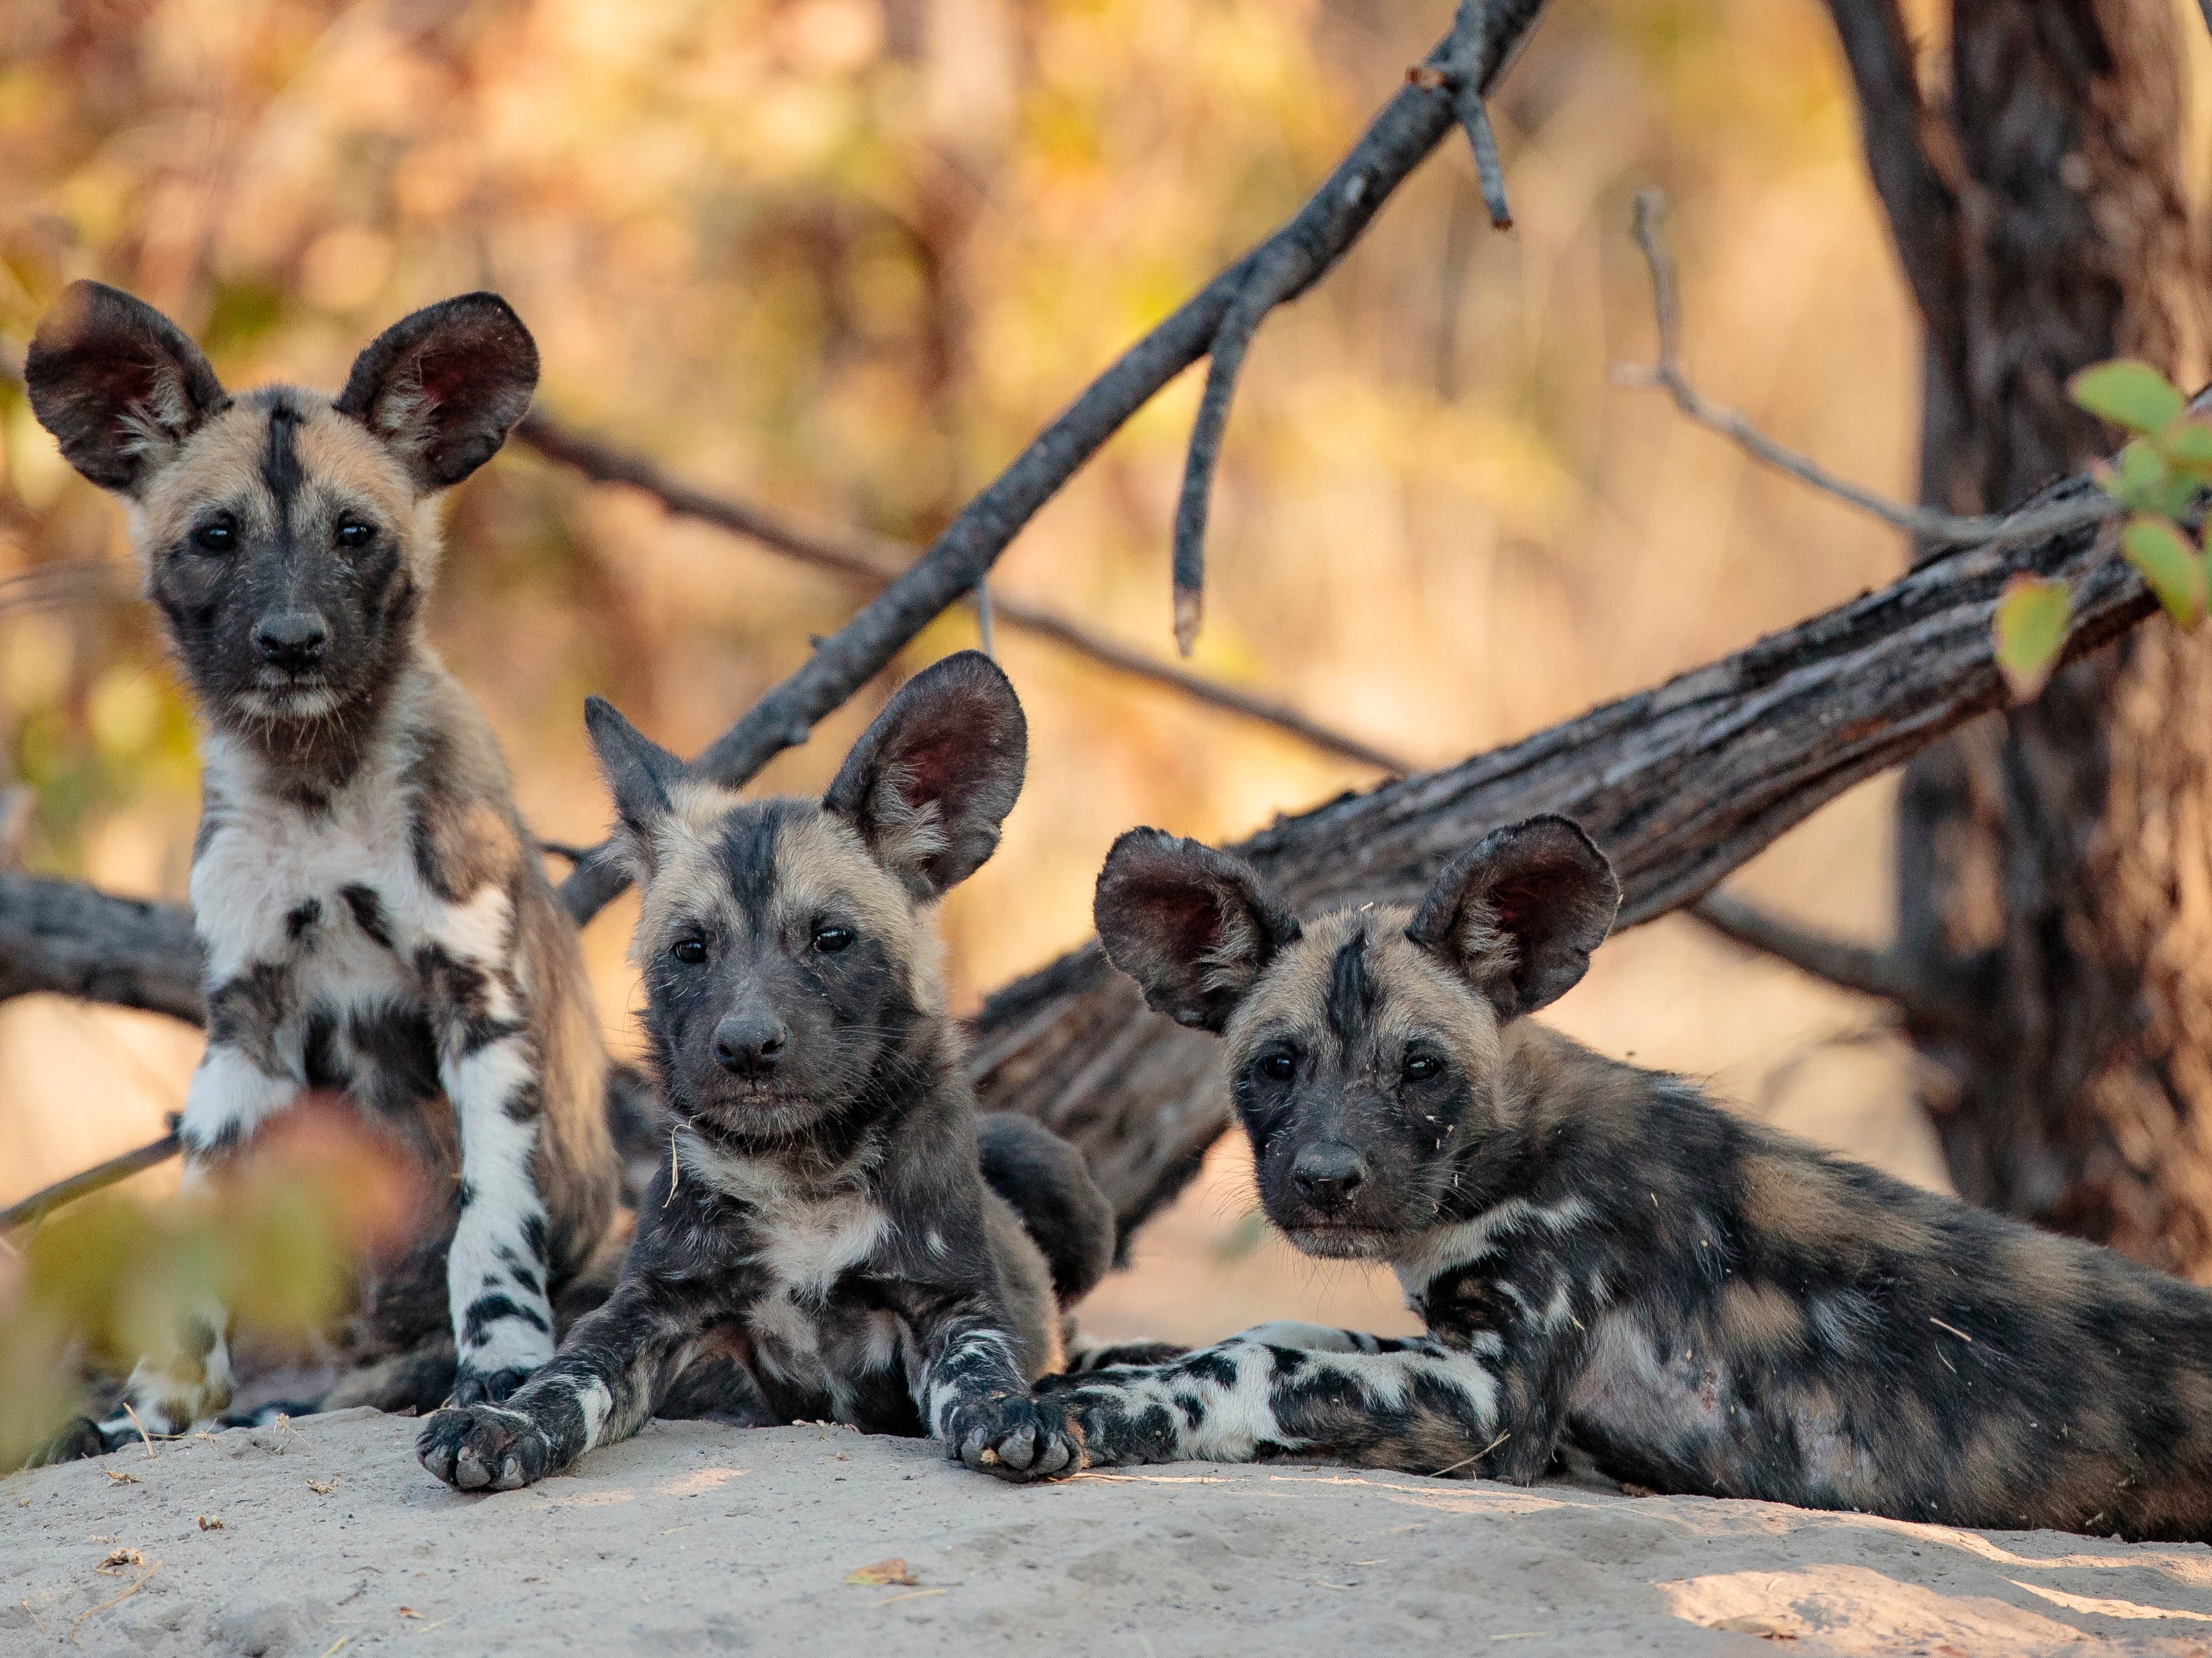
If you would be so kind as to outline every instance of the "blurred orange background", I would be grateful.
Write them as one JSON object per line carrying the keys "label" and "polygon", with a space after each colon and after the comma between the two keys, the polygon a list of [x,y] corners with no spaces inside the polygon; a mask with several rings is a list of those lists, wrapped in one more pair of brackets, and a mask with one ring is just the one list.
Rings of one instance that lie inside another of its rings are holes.
{"label": "blurred orange background", "polygon": [[[921,545],[1117,351],[1298,203],[1447,26],[1450,6],[1287,0],[0,0],[0,347],[14,363],[62,283],[88,275],[129,288],[178,317],[233,386],[274,377],[335,386],[360,346],[408,308],[475,286],[502,291],[538,334],[544,408],[708,486]],[[1338,271],[1260,333],[1232,416],[1212,520],[1208,619],[1194,663],[1427,766],[1449,762],[1691,666],[1893,576],[1901,555],[1887,531],[1766,472],[1607,372],[1652,351],[1649,288],[1627,233],[1629,198],[1648,184],[1670,194],[1692,369],[1704,388],[1854,479],[1910,495],[1917,380],[1915,329],[1865,180],[1833,38],[1813,0],[1556,0],[1495,108],[1516,228],[1493,234],[1456,137],[1416,173]],[[501,732],[532,826],[554,841],[594,839],[608,814],[581,737],[580,698],[600,689],[665,744],[696,751],[858,606],[852,586],[513,451],[456,492],[434,637]],[[1033,721],[1030,778],[998,857],[945,906],[958,1005],[1080,940],[1104,847],[1133,822],[1225,840],[1376,774],[1002,629],[998,646]],[[37,578],[0,586],[0,782],[32,792],[25,865],[128,892],[181,897],[198,799],[190,714],[143,604]],[[1746,1109],[1929,1184],[1941,1168],[1880,1016],[1670,919],[1621,938],[1552,1017],[1593,1044],[1699,1076]],[[197,1057],[198,1034],[158,1019],[31,998],[0,1005],[0,1201],[153,1135]],[[1204,1337],[1272,1315],[1407,1328],[1388,1278],[1295,1259],[1252,1218],[1237,1144],[1229,1141],[1089,1309],[1094,1332]],[[1162,395],[1024,532],[998,568],[1000,587],[1169,657],[1168,534],[1198,376]],[[1840,932],[1875,939],[1887,928],[1889,793],[1879,781],[1837,803],[1745,872],[1752,895]],[[67,471],[11,381],[0,386],[0,580],[61,560],[128,559],[119,511]],[[878,685],[767,773],[764,788],[818,788],[885,691]],[[624,906],[586,932],[609,1041],[634,1047]],[[902,668],[975,641],[964,610],[925,633]]]}

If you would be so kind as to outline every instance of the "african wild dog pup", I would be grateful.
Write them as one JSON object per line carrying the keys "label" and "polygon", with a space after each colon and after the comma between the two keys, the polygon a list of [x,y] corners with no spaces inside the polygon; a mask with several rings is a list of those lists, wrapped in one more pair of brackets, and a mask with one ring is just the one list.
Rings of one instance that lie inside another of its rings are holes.
{"label": "african wild dog pup", "polygon": [[1111,1261],[1113,1218],[1075,1151],[1026,1119],[986,1117],[988,1164],[1020,1207],[986,1184],[960,1039],[946,1013],[931,914],[935,900],[990,856],[1024,777],[1026,722],[1009,683],[988,658],[970,652],[940,661],[908,683],[858,742],[823,800],[748,801],[698,778],[595,698],[586,718],[618,811],[620,840],[643,895],[634,954],[643,972],[651,1049],[676,1123],[668,1163],[641,1203],[638,1231],[613,1296],[572,1330],[559,1357],[503,1406],[440,1411],[417,1442],[425,1467],[462,1489],[528,1485],[659,1414],[719,1412],[763,1424],[831,1418],[873,1431],[934,1435],[963,1461],[1016,1479],[1070,1475],[1082,1465],[1081,1447],[1059,1407],[1032,1400],[1026,1383],[1059,1363],[1058,1308],[1089,1290]]}
{"label": "african wild dog pup", "polygon": [[1301,925],[1254,870],[1234,858],[1147,829],[1122,837],[1102,872],[1095,910],[1104,948],[1161,1011],[1225,1035],[1231,1083],[1267,1215],[1309,1254],[1388,1260],[1430,1333],[1407,1341],[1278,1327],[1152,1369],[1103,1370],[1054,1394],[1076,1410],[1094,1462],[1310,1454],[1411,1470],[1534,1480],[1565,1438],[1613,1477],[1665,1491],[1753,1497],[1975,1527],[2045,1527],[2212,1541],[2212,1294],[2075,1242],[1908,1187],[1718,1109],[1686,1081],[1603,1059],[1525,1018],[1577,982],[1613,919],[1619,890],[1607,861],[1573,824],[1549,817],[1496,831],[1445,869],[1417,909],[1341,909]]}
{"label": "african wild dog pup", "polygon": [[[363,1363],[428,1351],[428,1363],[394,1364],[403,1397],[356,1396],[390,1406],[502,1397],[554,1351],[552,1297],[603,1242],[614,1212],[616,1169],[603,1111],[606,1062],[573,926],[546,883],[489,728],[427,644],[420,610],[440,550],[436,498],[490,458],[530,403],[538,367],[532,339],[504,301],[485,293],[449,300],[401,320],[362,353],[338,398],[278,385],[232,397],[193,344],[166,318],[121,291],[78,282],[42,323],[25,368],[33,408],[77,471],[122,498],[154,600],[203,721],[204,802],[189,889],[207,963],[208,1042],[180,1115],[188,1184],[204,1180],[306,1090],[335,1090],[445,1181],[443,1208],[406,1256],[368,1285],[346,1342]],[[126,1394],[149,1430],[175,1433],[225,1406],[231,1386],[223,1309],[208,1306],[185,1318],[176,1350],[147,1356]],[[84,1424],[68,1449],[93,1450],[99,1431]],[[118,1416],[104,1442],[134,1430]]]}

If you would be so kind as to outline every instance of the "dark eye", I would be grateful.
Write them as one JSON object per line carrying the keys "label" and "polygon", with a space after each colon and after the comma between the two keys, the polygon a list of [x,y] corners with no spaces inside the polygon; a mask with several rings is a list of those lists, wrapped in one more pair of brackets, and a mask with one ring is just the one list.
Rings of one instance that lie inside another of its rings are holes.
{"label": "dark eye", "polygon": [[367,547],[375,537],[376,531],[374,525],[353,519],[340,522],[336,533],[337,543],[343,550],[356,550]]}
{"label": "dark eye", "polygon": [[191,534],[192,544],[202,551],[212,554],[226,554],[234,550],[236,544],[236,531],[231,524],[219,520],[201,525]]}
{"label": "dark eye", "polygon": [[1295,1074],[1297,1060],[1290,1053],[1278,1051],[1263,1055],[1258,1062],[1258,1068],[1261,1075],[1271,1079],[1279,1081],[1291,1079]]}
{"label": "dark eye", "polygon": [[1438,1074],[1443,1069],[1442,1061],[1431,1054],[1417,1054],[1407,1058],[1404,1064],[1403,1073],[1407,1080],[1417,1082],[1428,1079]]}
{"label": "dark eye", "polygon": [[852,929],[835,926],[820,928],[815,932],[812,942],[815,949],[824,953],[835,953],[845,950],[854,941],[855,934]]}
{"label": "dark eye", "polygon": [[671,948],[671,955],[678,962],[686,965],[696,965],[703,963],[707,957],[707,949],[702,940],[694,938],[688,938],[677,941]]}

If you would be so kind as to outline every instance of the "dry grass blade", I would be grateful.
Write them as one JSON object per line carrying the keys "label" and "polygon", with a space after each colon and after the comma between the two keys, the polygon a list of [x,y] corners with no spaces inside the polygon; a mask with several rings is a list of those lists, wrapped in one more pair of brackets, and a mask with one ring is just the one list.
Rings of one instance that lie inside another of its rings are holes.
{"label": "dry grass blade", "polygon": [[83,1622],[97,1613],[111,1608],[137,1594],[162,1563],[158,1559],[145,1566],[137,1579],[127,1588],[112,1598],[91,1607],[78,1615],[70,1626],[70,1637],[73,1644],[82,1645],[79,1630]]}

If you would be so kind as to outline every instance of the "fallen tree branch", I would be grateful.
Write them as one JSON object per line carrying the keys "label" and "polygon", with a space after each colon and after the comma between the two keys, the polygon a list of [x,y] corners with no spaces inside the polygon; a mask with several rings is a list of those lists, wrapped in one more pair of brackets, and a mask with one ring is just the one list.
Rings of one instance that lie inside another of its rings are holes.
{"label": "fallen tree branch", "polygon": [[[697,519],[805,563],[848,577],[880,590],[896,582],[915,562],[912,550],[881,538],[810,531],[752,504],[702,491],[680,483],[651,463],[575,432],[535,409],[518,426],[513,436],[536,452],[596,482],[635,488],[674,514]],[[1055,643],[1115,671],[1161,685],[1200,702],[1276,727],[1321,750],[1401,775],[1413,768],[1407,762],[1373,744],[1334,730],[1280,701],[1219,683],[1131,649],[1055,612],[1021,602],[979,581],[975,587],[979,626],[988,633],[990,617]]]}
{"label": "fallen tree branch", "polygon": [[202,955],[188,910],[178,905],[119,897],[73,883],[0,872],[0,1000],[31,992],[50,992],[164,1014],[192,1023],[203,1023]]}
{"label": "fallen tree branch", "polygon": [[1828,985],[1894,1004],[1907,1013],[1934,1014],[1942,999],[1936,987],[1924,983],[1911,964],[1894,951],[1856,944],[1789,921],[1746,901],[1716,891],[1692,904],[1689,912],[1718,934],[1750,950],[1776,958]]}
{"label": "fallen tree branch", "polygon": [[1956,547],[2024,539],[2104,521],[2126,511],[2123,504],[2094,488],[2078,498],[1999,515],[1969,516],[1905,506],[1848,481],[1765,434],[1740,411],[1705,398],[1688,380],[1679,355],[1679,309],[1673,263],[1657,229],[1665,205],[1660,192],[1646,189],[1635,199],[1634,234],[1651,274],[1658,339],[1658,361],[1651,366],[1620,366],[1613,371],[1619,384],[1662,388],[1685,416],[1726,437],[1753,457],[1922,540],[1928,548]]}
{"label": "fallen tree branch", "polygon": [[[1408,81],[1381,111],[1353,148],[1297,213],[1128,349],[1044,429],[1002,474],[962,509],[926,554],[841,629],[821,641],[806,663],[770,691],[696,759],[701,771],[727,786],[741,785],[776,754],[805,741],[815,725],[872,680],[935,616],[972,591],[1018,531],[1091,456],[1164,386],[1207,351],[1238,292],[1275,249],[1291,244],[1303,250],[1308,275],[1281,300],[1293,300],[1347,252],[1389,196],[1456,124],[1453,95]],[[1536,21],[1544,0],[1463,0],[1452,31],[1426,60],[1428,66],[1468,76],[1485,93]],[[570,874],[561,891],[573,915],[587,920],[623,888],[628,878],[602,849]]]}

